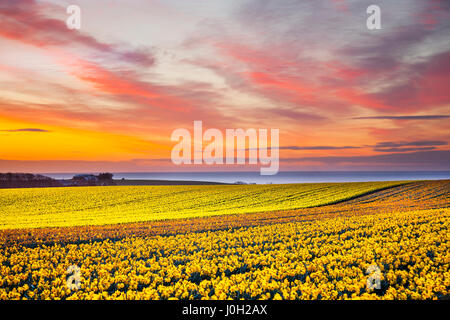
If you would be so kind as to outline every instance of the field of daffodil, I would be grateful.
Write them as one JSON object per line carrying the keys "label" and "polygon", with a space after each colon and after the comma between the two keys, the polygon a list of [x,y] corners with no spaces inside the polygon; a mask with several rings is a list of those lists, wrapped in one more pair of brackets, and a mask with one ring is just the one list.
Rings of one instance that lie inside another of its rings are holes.
{"label": "field of daffodil", "polygon": [[52,227],[62,227],[111,224],[199,217],[256,212],[263,212],[319,206],[338,202],[371,192],[402,184],[406,182],[362,182],[360,183],[338,183],[267,185],[223,185],[201,186],[122,186],[12,189],[0,189],[0,229],[14,229]]}
{"label": "field of daffodil", "polygon": [[[450,234],[448,229],[450,220],[450,181],[420,181],[394,186],[342,202],[325,206],[231,215],[139,222],[129,224],[17,229],[0,230],[0,299],[448,299],[450,295]],[[79,287],[69,289],[67,281],[72,275],[67,273],[68,268],[79,271]],[[368,279],[376,275],[379,282],[377,287],[368,286]]]}
{"label": "field of daffodil", "polygon": [[[91,243],[32,247],[13,246],[2,248],[0,256],[0,299],[241,299],[345,299],[349,298],[392,299],[424,299],[441,298],[448,295],[450,287],[450,251],[448,226],[450,219],[450,209],[435,209],[391,214],[331,218],[309,222],[288,223],[211,232],[191,233],[172,236],[140,237],[127,237],[118,241],[105,240]],[[66,269],[73,264],[80,268],[80,290],[70,291],[66,285]],[[368,276],[365,271],[372,264],[381,270],[381,289],[368,290],[366,284]]]}

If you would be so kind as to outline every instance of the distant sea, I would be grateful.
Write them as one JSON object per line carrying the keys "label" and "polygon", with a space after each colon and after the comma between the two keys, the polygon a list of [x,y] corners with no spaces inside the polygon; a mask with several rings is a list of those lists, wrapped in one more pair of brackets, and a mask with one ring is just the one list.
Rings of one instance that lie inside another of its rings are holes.
{"label": "distant sea", "polygon": [[[262,184],[304,183],[325,182],[352,182],[375,181],[390,181],[413,180],[431,180],[450,179],[450,171],[289,171],[279,172],[275,175],[271,176],[263,176],[257,171],[255,172],[168,172],[162,173],[148,172],[126,173],[114,173],[114,179],[147,180],[172,180],[205,181],[231,183],[239,182]],[[44,173],[44,175],[57,179],[70,179],[75,173]]]}

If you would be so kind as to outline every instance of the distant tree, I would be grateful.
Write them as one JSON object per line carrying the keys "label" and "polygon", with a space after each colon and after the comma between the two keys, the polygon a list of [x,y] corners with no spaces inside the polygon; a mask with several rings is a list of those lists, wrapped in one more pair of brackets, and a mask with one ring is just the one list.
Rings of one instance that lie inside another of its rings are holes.
{"label": "distant tree", "polygon": [[101,173],[98,175],[98,179],[101,180],[112,180],[113,176],[113,174],[111,173]]}

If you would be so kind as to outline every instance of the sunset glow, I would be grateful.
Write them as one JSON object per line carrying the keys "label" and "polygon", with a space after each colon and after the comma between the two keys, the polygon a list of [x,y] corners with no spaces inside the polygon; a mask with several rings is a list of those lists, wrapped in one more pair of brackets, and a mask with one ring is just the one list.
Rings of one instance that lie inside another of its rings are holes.
{"label": "sunset glow", "polygon": [[[192,130],[194,121],[203,121],[204,128],[275,128],[280,130],[280,170],[450,170],[450,3],[446,1],[378,1],[382,11],[382,30],[367,30],[366,23],[368,1],[290,1],[268,2],[260,0],[213,1],[137,0],[94,1],[89,0],[1,0],[0,8],[0,171],[53,172],[103,171],[121,172],[134,171],[258,170],[251,166],[175,166],[170,159],[172,146],[171,133],[178,128]],[[68,30],[66,7],[72,4],[78,5],[82,11],[81,30]]]}

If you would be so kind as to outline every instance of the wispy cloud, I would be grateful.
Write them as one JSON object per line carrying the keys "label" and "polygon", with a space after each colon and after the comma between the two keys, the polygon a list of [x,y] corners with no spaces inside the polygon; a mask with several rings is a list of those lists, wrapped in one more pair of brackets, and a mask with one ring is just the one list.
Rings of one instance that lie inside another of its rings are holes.
{"label": "wispy cloud", "polygon": [[363,147],[355,146],[302,146],[283,146],[278,148],[281,150],[337,150],[354,149],[358,149]]}
{"label": "wispy cloud", "polygon": [[351,163],[365,165],[382,164],[387,166],[391,165],[400,166],[405,166],[413,164],[425,168],[441,169],[445,168],[446,170],[450,169],[450,151],[446,150],[438,151],[437,149],[432,151],[422,151],[410,153],[396,153],[379,155],[363,156],[330,156],[308,157],[289,158],[281,160],[285,162],[318,162],[329,165]]}
{"label": "wispy cloud", "polygon": [[441,146],[446,145],[449,143],[445,141],[435,141],[419,140],[419,141],[399,142],[380,142],[375,145],[376,148],[387,148],[394,147],[399,148],[397,147],[414,146]]}
{"label": "wispy cloud", "polygon": [[5,132],[51,132],[49,131],[44,129],[34,128],[22,128],[20,129],[16,129],[0,130],[0,131]]}
{"label": "wispy cloud", "polygon": [[405,115],[403,116],[378,116],[358,117],[354,117],[350,119],[354,119],[363,120],[370,119],[391,120],[436,120],[450,118],[450,115],[421,115],[413,116],[415,115],[407,116],[409,115]]}
{"label": "wispy cloud", "polygon": [[437,148],[435,147],[418,147],[414,148],[374,148],[374,151],[379,152],[391,153],[400,152],[406,152],[421,151],[425,151],[434,150]]}
{"label": "wispy cloud", "polygon": [[100,41],[94,37],[81,31],[73,30],[69,33],[65,21],[46,16],[45,12],[55,11],[56,6],[61,12],[65,12],[65,7],[60,7],[53,4],[32,0],[2,0],[0,7],[0,16],[2,20],[2,28],[0,28],[0,36],[30,44],[43,48],[48,47],[71,45],[76,45],[95,52],[98,55],[109,55],[119,60],[144,67],[152,66],[155,62],[155,58],[148,48],[142,48],[132,49],[121,46]]}
{"label": "wispy cloud", "polygon": [[436,149],[437,146],[441,146],[448,145],[448,143],[444,141],[411,141],[407,142],[380,142],[374,145],[352,146],[282,146],[278,148],[281,150],[292,150],[296,151],[307,150],[341,150],[352,149],[371,148],[375,151],[380,152],[403,152],[420,151],[431,150]]}

